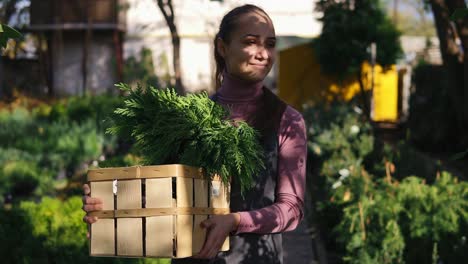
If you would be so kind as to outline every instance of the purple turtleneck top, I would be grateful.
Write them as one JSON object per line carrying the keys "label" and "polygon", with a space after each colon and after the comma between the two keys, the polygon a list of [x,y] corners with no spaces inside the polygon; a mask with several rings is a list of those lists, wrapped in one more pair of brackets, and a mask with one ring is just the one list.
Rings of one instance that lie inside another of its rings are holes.
{"label": "purple turtleneck top", "polygon": [[[303,210],[305,186],[307,143],[304,119],[300,113],[288,105],[281,119],[279,130],[278,169],[278,174],[275,197],[275,202],[271,205],[257,210],[240,212],[240,223],[235,234],[244,233],[256,233],[263,234],[280,232],[294,230],[304,216]],[[248,120],[251,115],[260,107],[262,103],[260,99],[263,94],[263,82],[248,83],[224,72],[223,81],[218,91],[217,102],[230,110],[230,118],[238,120]]]}

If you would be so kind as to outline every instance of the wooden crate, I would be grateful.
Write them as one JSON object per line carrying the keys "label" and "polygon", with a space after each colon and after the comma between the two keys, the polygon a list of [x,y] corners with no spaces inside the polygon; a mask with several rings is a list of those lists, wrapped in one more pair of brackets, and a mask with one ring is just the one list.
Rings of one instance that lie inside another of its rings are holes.
{"label": "wooden crate", "polygon": [[[97,222],[91,225],[90,236],[90,256],[152,257],[181,258],[192,256],[201,250],[207,231],[199,227],[200,223],[211,215],[229,213],[229,190],[223,186],[219,179],[215,179],[210,182],[204,178],[201,169],[178,164],[172,165],[142,166],[94,169],[88,171],[88,179],[91,190],[91,197],[98,197],[103,200],[103,210],[89,213],[100,218]],[[226,239],[221,251],[229,250],[229,239]]]}

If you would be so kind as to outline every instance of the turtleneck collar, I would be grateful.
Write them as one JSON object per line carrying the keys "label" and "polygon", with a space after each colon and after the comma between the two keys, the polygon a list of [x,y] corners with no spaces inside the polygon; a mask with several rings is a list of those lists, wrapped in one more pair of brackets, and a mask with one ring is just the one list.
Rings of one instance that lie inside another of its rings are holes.
{"label": "turtleneck collar", "polygon": [[223,80],[221,85],[217,92],[218,94],[223,100],[235,102],[241,102],[252,101],[258,99],[263,93],[263,81],[255,82],[248,82],[240,79],[224,71],[223,74]]}

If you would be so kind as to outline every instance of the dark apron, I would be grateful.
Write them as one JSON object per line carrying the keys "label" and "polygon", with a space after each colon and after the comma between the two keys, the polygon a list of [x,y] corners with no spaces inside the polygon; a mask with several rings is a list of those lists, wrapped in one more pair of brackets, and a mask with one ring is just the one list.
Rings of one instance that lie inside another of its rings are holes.
{"label": "dark apron", "polygon": [[[264,149],[265,158],[264,163],[266,168],[255,178],[256,186],[244,194],[244,197],[241,196],[239,185],[234,178],[231,185],[231,191],[230,208],[232,212],[257,210],[273,204],[275,200],[275,195],[278,172],[278,129],[282,114],[287,106],[278,99],[265,88],[265,97],[273,99],[274,103],[278,103],[277,114],[269,117],[273,118],[275,123],[269,133],[263,133],[261,141]],[[230,250],[225,252],[220,252],[215,259],[209,260],[204,260],[189,258],[171,260],[173,264],[206,264],[210,263],[219,264],[237,264],[241,263],[266,264],[270,264],[283,263],[282,238],[281,233],[268,234],[264,235],[251,233],[245,233],[230,237]],[[215,95],[212,99],[216,102],[217,96]],[[272,100],[266,100],[268,103]]]}

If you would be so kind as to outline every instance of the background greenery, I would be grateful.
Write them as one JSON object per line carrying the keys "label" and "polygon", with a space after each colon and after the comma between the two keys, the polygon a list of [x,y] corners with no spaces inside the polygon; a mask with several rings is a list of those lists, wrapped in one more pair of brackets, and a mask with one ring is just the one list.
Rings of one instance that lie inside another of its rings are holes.
{"label": "background greenery", "polygon": [[316,106],[305,110],[304,114],[309,130],[309,190],[314,202],[314,210],[311,214],[310,221],[316,224],[323,235],[327,249],[339,262],[354,263],[440,263],[455,263],[459,260],[468,257],[466,238],[468,234],[468,184],[443,170],[442,166],[402,141],[394,145],[383,143],[376,135],[370,124],[364,121],[356,105],[336,103],[330,106]]}
{"label": "background greenery", "polygon": [[127,141],[104,133],[111,123],[105,118],[117,107],[121,105],[121,97],[102,95],[96,96],[77,97],[49,102],[40,102],[23,97],[19,97],[13,102],[2,107],[0,111],[0,201],[2,205],[0,209],[0,253],[5,263],[168,263],[169,260],[96,258],[88,256],[88,245],[86,237],[87,227],[82,221],[84,213],[81,209],[81,186],[85,181],[86,169],[97,166],[117,166],[132,165],[139,162],[139,157],[131,152]]}

